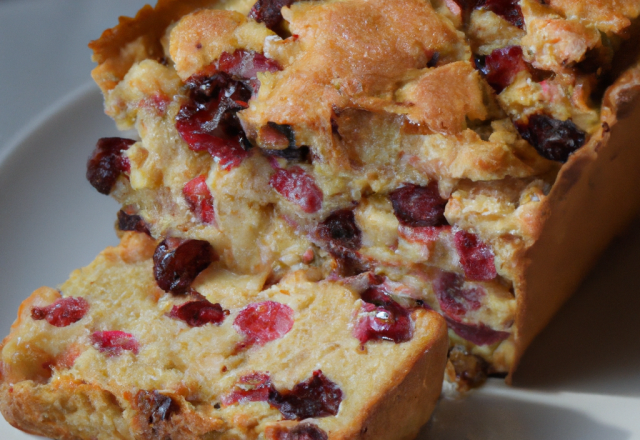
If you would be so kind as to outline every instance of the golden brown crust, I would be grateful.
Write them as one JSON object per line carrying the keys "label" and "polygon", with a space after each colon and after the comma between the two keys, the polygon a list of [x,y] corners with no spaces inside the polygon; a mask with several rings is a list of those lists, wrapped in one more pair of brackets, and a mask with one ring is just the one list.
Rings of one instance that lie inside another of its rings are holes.
{"label": "golden brown crust", "polygon": [[434,320],[434,331],[438,336],[435,344],[426,352],[417,356],[411,368],[403,379],[396,379],[398,384],[389,389],[379,403],[362,414],[363,421],[359,436],[355,433],[349,436],[335,438],[340,439],[386,440],[392,438],[396,438],[409,440],[415,438],[422,426],[428,419],[414,408],[428,408],[426,412],[431,413],[440,395],[440,390],[433,387],[430,383],[433,377],[443,370],[443,358],[445,363],[449,344],[446,337],[447,331],[446,324]]}
{"label": "golden brown crust", "polygon": [[573,154],[562,168],[537,220],[538,238],[525,254],[521,280],[517,284],[516,294],[518,306],[516,318],[517,328],[515,359],[510,372],[510,380],[525,349],[577,287],[582,279],[612,238],[624,228],[640,208],[640,175],[636,172],[640,166],[640,149],[635,148],[640,110],[637,97],[640,92],[640,61],[622,74],[606,92],[603,103],[601,128],[591,137],[589,143]]}
{"label": "golden brown crust", "polygon": [[[13,426],[28,433],[61,440],[74,440],[94,438],[133,439],[125,430],[109,421],[118,419],[123,411],[113,395],[97,386],[66,379],[50,385],[40,385],[30,381],[20,382],[14,385],[7,383],[0,384],[0,410],[8,422]],[[97,415],[88,420],[82,431],[73,428],[72,424],[64,422],[84,413]]]}
{"label": "golden brown crust", "polygon": [[479,74],[469,62],[460,61],[451,63],[436,69],[430,69],[426,71],[417,79],[406,85],[397,92],[401,101],[409,106],[406,114],[413,123],[425,124],[432,132],[446,134],[457,134],[465,129],[467,118],[474,120],[483,120],[487,118],[488,112],[484,104],[482,83]]}
{"label": "golden brown crust", "polygon": [[220,0],[158,0],[156,6],[145,5],[134,18],[123,16],[119,18],[119,23],[116,27],[105,30],[99,39],[93,41],[88,45],[93,52],[93,61],[99,64],[92,72],[92,77],[104,92],[110,90],[120,82],[133,64],[144,59],[161,59],[164,55],[162,47],[159,42],[167,27],[178,18],[196,9],[215,6],[221,4]]}
{"label": "golden brown crust", "polygon": [[590,21],[597,24],[599,29],[604,32],[621,32],[630,25],[631,19],[637,17],[640,12],[640,4],[635,0],[550,0],[548,4],[568,17],[577,17],[586,21]]}

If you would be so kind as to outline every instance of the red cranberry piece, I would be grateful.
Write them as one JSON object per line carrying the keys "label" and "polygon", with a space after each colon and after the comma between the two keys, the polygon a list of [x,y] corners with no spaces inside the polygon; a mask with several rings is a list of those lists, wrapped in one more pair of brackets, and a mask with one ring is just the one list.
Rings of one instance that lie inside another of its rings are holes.
{"label": "red cranberry piece", "polygon": [[524,29],[524,20],[521,9],[519,5],[519,0],[479,0],[476,7],[488,10],[502,17],[513,25],[521,29]]}
{"label": "red cranberry piece", "polygon": [[279,169],[270,177],[270,185],[279,193],[289,201],[299,206],[305,213],[314,213],[321,209],[322,206],[323,194],[316,184],[314,178],[304,171],[301,167],[295,166],[288,169]]}
{"label": "red cranberry piece", "polygon": [[464,324],[447,317],[445,318],[450,329],[460,337],[471,342],[476,345],[480,346],[491,345],[504,340],[511,335],[507,332],[494,330],[483,324],[474,325]]}
{"label": "red cranberry piece", "polygon": [[436,182],[431,182],[428,186],[424,187],[411,184],[407,184],[389,194],[390,199],[396,216],[402,225],[414,227],[421,227],[445,225],[448,224],[444,216],[444,212],[447,200],[441,198],[438,190],[438,186]]}
{"label": "red cranberry piece", "polygon": [[214,252],[212,247],[209,242],[201,240],[183,240],[175,238],[167,238],[158,245],[153,255],[154,267],[154,275],[159,287],[167,292],[171,292],[175,294],[185,294],[190,288],[190,286],[199,273],[208,267],[214,259]]}
{"label": "red cranberry piece", "polygon": [[323,222],[318,225],[313,233],[314,238],[322,243],[323,247],[335,258],[338,265],[337,271],[344,276],[352,276],[366,271],[369,269],[368,265],[360,256],[357,251],[361,246],[361,232],[356,223],[354,214],[352,210],[340,210],[334,212],[327,217]]}
{"label": "red cranberry piece", "polygon": [[242,139],[238,138],[234,139],[222,139],[207,133],[200,133],[190,125],[178,122],[177,127],[180,134],[192,151],[207,151],[214,158],[215,158],[223,169],[229,169],[237,167],[250,154],[242,147]]}
{"label": "red cranberry piece", "polygon": [[256,372],[248,375],[242,376],[230,393],[222,397],[222,404],[226,406],[232,405],[237,403],[240,404],[253,401],[268,401],[270,392],[272,385],[268,374]]}
{"label": "red cranberry piece", "polygon": [[512,83],[516,75],[521,71],[529,69],[522,56],[523,52],[520,46],[509,46],[504,48],[494,50],[489,56],[476,58],[476,68],[483,74],[487,81],[498,94]]}
{"label": "red cranberry piece", "polygon": [[214,107],[222,101],[229,101],[225,96],[215,101],[210,108],[192,113],[189,107],[183,106],[177,118],[176,127],[180,135],[192,151],[206,151],[218,162],[223,169],[229,169],[238,166],[250,154],[244,146],[248,146],[248,142],[235,114],[238,109],[242,108],[228,103]]}
{"label": "red cranberry piece", "polygon": [[293,318],[294,312],[290,307],[284,304],[272,301],[267,301],[263,302],[250,304],[239,312],[234,321],[234,327],[238,332],[246,337],[244,346],[256,344],[263,345],[268,342],[282,337],[290,331],[293,326],[294,320]]}
{"label": "red cranberry piece", "polygon": [[91,336],[91,342],[95,348],[109,357],[118,356],[124,351],[130,351],[138,355],[139,348],[139,344],[135,337],[131,334],[120,331],[96,331]]}
{"label": "red cranberry piece", "polygon": [[285,138],[288,143],[289,148],[296,148],[295,133],[291,125],[287,124],[279,124],[270,121],[267,123],[267,127],[277,134],[278,134]]}
{"label": "red cranberry piece", "polygon": [[381,289],[377,287],[371,287],[364,292],[361,296],[365,302],[358,313],[353,331],[354,335],[363,345],[370,340],[388,340],[397,343],[409,341],[413,335],[413,326],[409,311],[403,308]]}
{"label": "red cranberry piece", "polygon": [[101,193],[107,195],[110,193],[119,175],[130,171],[130,165],[128,159],[121,154],[136,142],[133,140],[116,137],[99,139],[95,148],[87,163],[87,168],[86,177],[90,184]]}
{"label": "red cranberry piece", "polygon": [[461,264],[467,279],[474,281],[484,281],[493,279],[497,276],[494,259],[494,255],[491,249],[474,234],[461,230],[455,232],[454,239],[455,246],[459,255]]}
{"label": "red cranberry piece", "polygon": [[124,231],[134,231],[144,233],[151,236],[148,226],[142,217],[128,210],[120,210],[117,215],[118,221],[118,226],[119,230]]}
{"label": "red cranberry piece", "polygon": [[233,80],[226,73],[217,73],[212,76],[197,75],[187,79],[187,86],[191,89],[190,96],[190,102],[182,106],[176,118],[176,128],[180,135],[193,151],[207,151],[217,160],[223,169],[232,168],[239,165],[249,154],[247,150],[250,146],[236,114],[239,110],[247,107],[247,102],[251,96],[251,90],[241,82]]}
{"label": "red cranberry piece", "polygon": [[35,320],[45,320],[50,324],[57,327],[65,327],[82,319],[89,309],[89,304],[83,297],[67,297],[58,299],[51,305],[44,307],[33,307],[31,311],[31,317]]}
{"label": "red cranberry piece", "polygon": [[169,318],[177,319],[183,321],[192,327],[199,327],[208,324],[214,324],[218,325],[222,323],[226,315],[228,315],[228,311],[224,310],[219,303],[212,304],[208,300],[203,300],[191,301],[183,304],[174,306],[169,314]]}
{"label": "red cranberry piece", "polygon": [[267,58],[262,54],[252,51],[239,49],[231,54],[227,52],[223,52],[218,61],[218,66],[219,70],[238,78],[245,79],[249,79],[256,78],[258,72],[273,72],[282,70],[280,65],[274,60]]}
{"label": "red cranberry piece", "polygon": [[162,394],[157,391],[153,391],[139,390],[135,397],[136,409],[142,413],[151,425],[170,420],[172,416],[180,411],[179,405],[170,397]]}
{"label": "red cranberry piece", "polygon": [[313,376],[306,381],[296,384],[291,391],[280,392],[273,390],[270,393],[268,402],[271,406],[276,408],[281,412],[285,419],[292,420],[301,420],[309,418],[317,418],[337,415],[342,398],[342,391],[336,384],[324,376],[321,370],[313,371]]}
{"label": "red cranberry piece", "polygon": [[328,436],[327,433],[314,424],[308,423],[301,423],[289,429],[281,427],[277,427],[275,430],[275,434],[273,438],[276,440],[328,440]]}
{"label": "red cranberry piece", "polygon": [[586,133],[576,126],[571,120],[561,121],[543,114],[534,114],[529,116],[528,123],[517,123],[516,126],[521,136],[531,144],[538,152],[542,156],[548,159],[560,162],[566,162],[569,156],[583,145],[586,139]]}
{"label": "red cranberry piece", "polygon": [[249,13],[249,17],[259,22],[263,23],[270,29],[274,29],[282,20],[281,8],[292,5],[297,0],[257,0]]}
{"label": "red cranberry piece", "polygon": [[232,79],[229,74],[217,71],[214,66],[209,66],[204,72],[189,77],[186,81],[186,86],[190,89],[189,96],[198,111],[206,108],[209,101],[217,99],[221,91],[227,91],[233,93],[227,93],[228,96],[234,95],[234,99],[244,102],[251,98],[251,91],[242,83]]}
{"label": "red cranberry piece", "polygon": [[438,302],[443,313],[448,316],[454,318],[459,318],[464,316],[469,311],[473,311],[478,310],[481,306],[481,298],[485,295],[485,291],[478,287],[467,289],[462,289],[464,281],[463,277],[454,273],[446,272],[440,275],[434,283],[434,288]]}
{"label": "red cranberry piece", "polygon": [[398,229],[399,235],[407,241],[417,243],[428,245],[438,240],[441,234],[450,232],[451,226],[416,227],[400,226]]}
{"label": "red cranberry piece", "polygon": [[215,224],[215,215],[213,203],[213,197],[206,183],[206,175],[201,175],[188,182],[183,188],[183,194],[188,204],[191,211],[204,223],[211,224]]}
{"label": "red cranberry piece", "polygon": [[358,250],[361,246],[361,232],[355,221],[355,216],[352,210],[344,210],[334,211],[321,223],[318,226],[315,233],[318,238],[328,244],[330,249],[343,249]]}

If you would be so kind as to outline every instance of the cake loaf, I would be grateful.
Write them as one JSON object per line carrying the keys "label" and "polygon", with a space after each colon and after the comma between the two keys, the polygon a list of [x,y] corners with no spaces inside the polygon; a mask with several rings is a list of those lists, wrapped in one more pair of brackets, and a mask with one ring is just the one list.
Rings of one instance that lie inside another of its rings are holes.
{"label": "cake loaf", "polygon": [[632,143],[639,117],[635,99],[640,86],[636,31],[640,4],[636,1],[489,1],[471,2],[410,0],[270,1],[160,1],[155,8],[145,7],[134,19],[124,18],[90,45],[98,65],[92,74],[105,95],[105,109],[121,129],[137,128],[139,139],[101,138],[88,164],[87,178],[101,193],[110,194],[124,206],[119,215],[121,228],[144,227],[155,237],[207,240],[220,256],[219,264],[236,275],[256,277],[267,286],[298,270],[317,270],[320,279],[351,283],[369,276],[384,294],[425,305],[442,314],[449,326],[454,374],[463,380],[513,372],[525,348],[571,293],[609,240],[630,220],[640,204],[637,168],[640,164],[640,151]]}

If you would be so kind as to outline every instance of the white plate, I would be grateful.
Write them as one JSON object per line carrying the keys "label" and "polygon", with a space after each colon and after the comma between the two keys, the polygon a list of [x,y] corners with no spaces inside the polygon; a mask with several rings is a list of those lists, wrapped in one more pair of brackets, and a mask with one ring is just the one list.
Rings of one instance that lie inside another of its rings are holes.
{"label": "white plate", "polygon": [[[525,357],[514,388],[508,388],[496,379],[464,400],[442,400],[431,422],[424,429],[420,439],[443,440],[541,439],[550,440],[640,440],[640,340],[640,223],[639,219],[626,234],[616,240],[603,256],[580,290],[535,342]],[[20,302],[41,285],[55,286],[64,281],[73,269],[88,264],[101,249],[117,242],[113,227],[118,206],[111,198],[99,195],[84,178],[86,160],[98,137],[117,135],[113,122],[103,114],[101,97],[95,85],[87,85],[48,111],[24,130],[0,157],[0,229],[3,233],[0,260],[0,332],[6,335]],[[35,438],[15,430],[0,418],[0,440],[22,440]]]}

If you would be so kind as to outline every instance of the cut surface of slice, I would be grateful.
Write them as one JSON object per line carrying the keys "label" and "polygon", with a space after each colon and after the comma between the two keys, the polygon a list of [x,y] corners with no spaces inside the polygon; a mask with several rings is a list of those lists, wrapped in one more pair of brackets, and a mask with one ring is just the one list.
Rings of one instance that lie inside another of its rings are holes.
{"label": "cut surface of slice", "polygon": [[[0,409],[9,422],[24,431],[58,439],[159,439],[201,440],[210,438],[267,439],[411,439],[428,419],[440,393],[448,346],[446,324],[437,313],[419,307],[395,309],[411,335],[402,341],[391,341],[382,330],[394,317],[388,306],[380,305],[372,315],[369,310],[370,303],[352,285],[318,280],[312,271],[292,272],[274,285],[262,288],[212,264],[197,276],[188,294],[161,291],[155,279],[153,256],[159,244],[144,233],[126,232],[119,246],[104,250],[90,266],[76,271],[59,289],[39,288],[22,304],[17,321],[2,345]],[[375,336],[364,341],[356,336],[364,315],[372,322],[368,331]]]}

